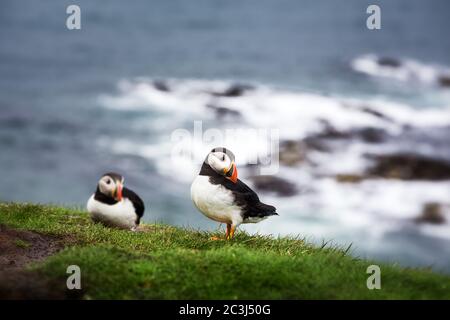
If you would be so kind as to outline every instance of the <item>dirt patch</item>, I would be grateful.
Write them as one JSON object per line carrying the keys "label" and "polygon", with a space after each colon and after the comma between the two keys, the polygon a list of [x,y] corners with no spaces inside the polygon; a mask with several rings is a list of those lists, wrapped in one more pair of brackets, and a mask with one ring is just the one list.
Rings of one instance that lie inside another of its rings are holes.
{"label": "dirt patch", "polygon": [[61,284],[47,279],[35,272],[24,270],[29,263],[41,261],[49,256],[54,254],[64,247],[64,239],[29,231],[22,231],[16,230],[0,225],[0,299],[62,299],[74,297],[72,293],[65,289],[65,283]]}
{"label": "dirt patch", "polygon": [[11,271],[21,269],[30,262],[40,261],[62,249],[62,244],[60,239],[46,235],[28,231],[20,231],[8,228],[4,226],[0,225],[0,271]]}

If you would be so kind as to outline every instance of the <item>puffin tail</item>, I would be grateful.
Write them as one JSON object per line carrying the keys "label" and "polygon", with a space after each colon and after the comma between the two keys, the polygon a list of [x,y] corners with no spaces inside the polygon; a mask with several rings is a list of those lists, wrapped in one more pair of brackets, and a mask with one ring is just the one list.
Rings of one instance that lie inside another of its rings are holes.
{"label": "puffin tail", "polygon": [[265,204],[261,202],[258,205],[258,210],[265,216],[279,215],[278,214],[276,211],[276,208],[273,206]]}

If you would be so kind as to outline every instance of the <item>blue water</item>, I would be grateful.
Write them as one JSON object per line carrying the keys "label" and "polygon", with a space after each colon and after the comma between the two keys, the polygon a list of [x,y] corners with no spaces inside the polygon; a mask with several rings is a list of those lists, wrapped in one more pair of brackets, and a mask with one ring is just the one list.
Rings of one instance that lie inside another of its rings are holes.
{"label": "blue water", "polygon": [[[189,200],[189,189],[175,179],[158,173],[152,160],[136,155],[117,155],[95,144],[102,136],[114,141],[122,139],[151,142],[161,138],[161,132],[150,126],[133,127],[136,120],[154,117],[152,111],[138,111],[122,112],[105,109],[99,102],[99,96],[116,93],[119,80],[139,77],[189,79],[217,79],[265,84],[288,90],[303,90],[322,94],[364,98],[379,96],[419,108],[448,106],[436,87],[419,87],[378,81],[353,71],[348,65],[354,58],[368,53],[401,58],[405,57],[432,64],[450,66],[450,1],[377,1],[382,10],[382,30],[372,32],[366,28],[366,7],[374,1],[289,1],[285,0],[213,1],[59,1],[5,0],[0,5],[0,200],[51,203],[82,207],[94,189],[97,178],[105,171],[115,170],[126,174],[127,182],[141,194],[150,210],[146,219],[199,228],[215,227],[195,210]],[[68,31],[65,26],[66,8],[70,3],[81,6],[82,30]],[[399,252],[386,251],[378,256],[392,258]],[[408,262],[415,263],[409,256]]]}

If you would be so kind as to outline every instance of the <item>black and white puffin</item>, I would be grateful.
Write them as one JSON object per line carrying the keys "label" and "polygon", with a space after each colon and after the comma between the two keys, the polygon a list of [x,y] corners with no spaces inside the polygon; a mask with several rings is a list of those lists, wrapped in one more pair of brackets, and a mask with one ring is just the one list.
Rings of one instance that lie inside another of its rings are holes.
{"label": "black and white puffin", "polygon": [[135,231],[139,225],[145,209],[143,201],[136,193],[129,189],[124,187],[124,179],[120,174],[114,173],[106,173],[99,180],[96,191],[90,198],[87,203],[87,209],[90,214],[93,221],[102,223],[107,226]]}
{"label": "black and white puffin", "polygon": [[230,239],[234,236],[235,230],[241,223],[257,223],[273,215],[278,215],[274,206],[268,205],[260,202],[259,198],[255,192],[238,178],[234,154],[225,148],[214,148],[207,156],[201,168],[200,172],[191,185],[191,197],[196,207],[206,216],[211,219],[221,223],[226,223],[227,227],[226,232],[226,239]]}

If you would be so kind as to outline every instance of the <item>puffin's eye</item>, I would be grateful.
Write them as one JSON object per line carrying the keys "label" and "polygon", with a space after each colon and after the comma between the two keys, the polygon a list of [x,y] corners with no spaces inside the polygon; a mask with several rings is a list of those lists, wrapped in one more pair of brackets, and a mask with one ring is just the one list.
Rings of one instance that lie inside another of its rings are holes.
{"label": "puffin's eye", "polygon": [[226,160],[225,159],[225,154],[223,154],[222,157],[222,161]]}
{"label": "puffin's eye", "polygon": [[107,185],[108,183],[108,186],[111,182],[111,180],[109,178],[106,182]]}

